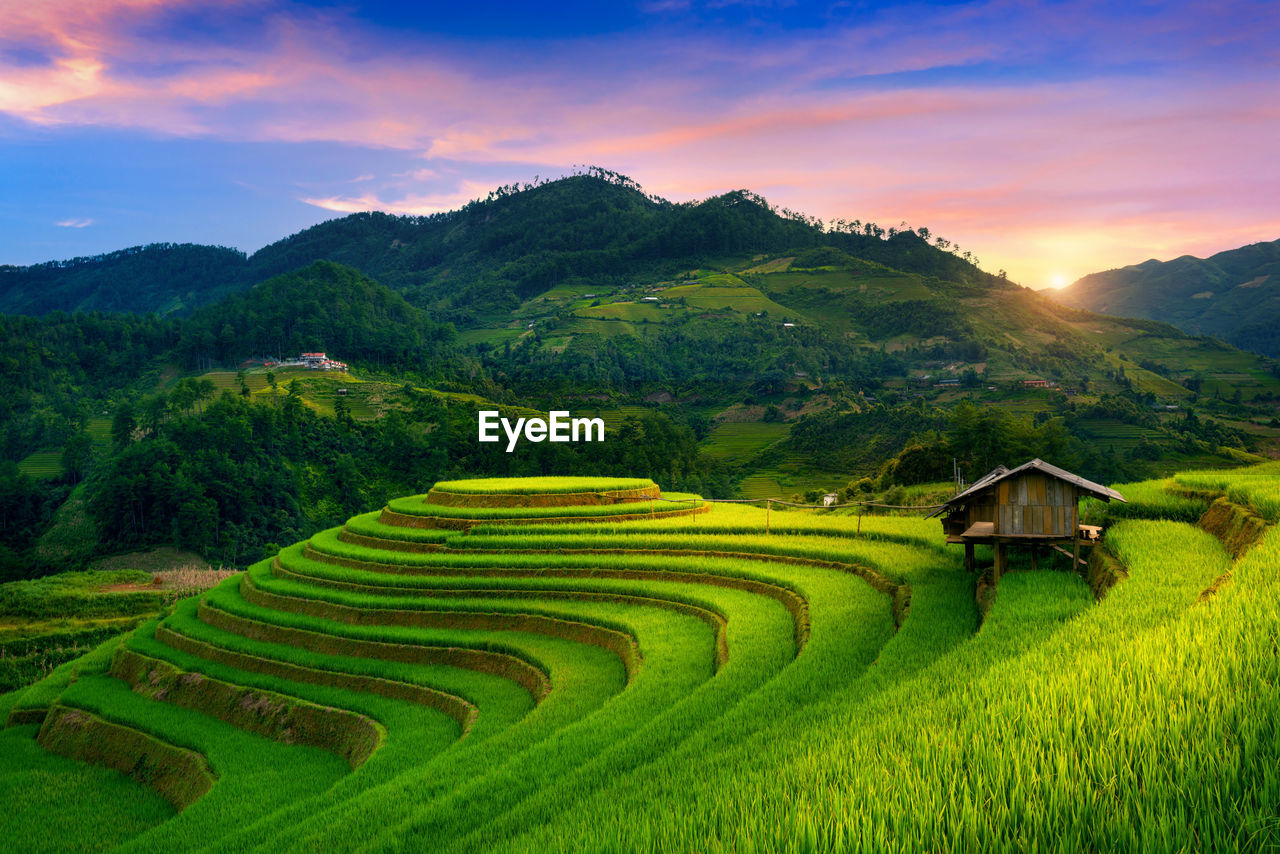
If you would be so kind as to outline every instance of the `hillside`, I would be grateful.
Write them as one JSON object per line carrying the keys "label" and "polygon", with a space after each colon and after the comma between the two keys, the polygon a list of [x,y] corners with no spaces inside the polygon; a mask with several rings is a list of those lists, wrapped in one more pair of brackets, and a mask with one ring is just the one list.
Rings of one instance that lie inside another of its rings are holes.
{"label": "hillside", "polygon": [[374,213],[352,215],[318,225],[256,252],[248,262],[254,278],[285,271],[321,257],[346,263],[405,293],[410,302],[429,308],[464,328],[562,284],[578,282],[619,286],[638,278],[661,277],[713,259],[832,244],[861,257],[911,271],[962,280],[995,281],[964,260],[929,244],[912,230],[891,234],[873,224],[831,232],[802,216],[778,212],[750,191],[736,191],[695,203],[677,204],[645,195],[631,180],[610,173],[595,172],[523,188],[503,188],[458,210],[427,217],[398,217]]}
{"label": "hillside", "polygon": [[1050,296],[1064,304],[1114,315],[1148,318],[1168,322],[1189,333],[1215,336],[1244,349],[1275,357],[1280,351],[1280,240],[1228,250],[1202,260],[1188,255],[1165,262],[1152,260],[1119,269],[1090,274]]}
{"label": "hillside", "polygon": [[[3,819],[8,838],[153,851],[220,850],[646,851],[1027,850],[1270,850],[1280,843],[1277,657],[1274,652],[1280,512],[1275,469],[1180,473],[1175,481],[1118,485],[1128,499],[1083,572],[1070,571],[1061,555],[1018,556],[997,582],[965,571],[960,548],[944,546],[938,520],[711,505],[637,477],[447,481],[294,544],[56,669],[29,689],[0,696],[0,775],[21,799]],[[1243,541],[1221,523],[1230,516],[1257,522]]]}
{"label": "hillside", "polygon": [[0,266],[0,313],[38,315],[50,312],[116,312],[165,315],[189,313],[195,308],[215,301],[244,285],[245,254],[229,248],[185,244],[156,244],[125,249],[98,256],[71,259],[23,267]]}
{"label": "hillside", "polygon": [[453,339],[453,328],[433,322],[423,311],[408,304],[402,296],[349,267],[329,261],[317,261],[296,270],[280,274],[196,312],[181,324],[177,353],[190,365],[234,364],[250,357],[268,355],[278,357],[328,348],[350,359],[391,367],[419,369],[432,364],[441,374],[453,370],[444,357]]}
{"label": "hillside", "polygon": [[908,270],[962,280],[994,280],[963,259],[931,245],[911,231],[885,230],[871,223],[844,224],[833,232],[800,215],[777,211],[750,191],[736,191],[695,203],[674,203],[647,195],[628,178],[597,169],[541,184],[501,188],[457,210],[425,217],[362,213],[327,221],[263,248],[249,256],[216,247],[162,244],[69,261],[0,269],[0,312],[40,314],[55,310],[183,314],[218,297],[320,260],[331,260],[360,270],[441,318],[466,326],[490,312],[507,310],[559,283],[587,278],[617,284],[635,275],[657,275],[727,255],[762,252],[832,243],[865,258]]}
{"label": "hillside", "polygon": [[[958,403],[972,404],[1002,422],[996,433],[1029,437],[1043,424],[1066,433],[1071,441],[1037,449],[1097,478],[1137,465],[1206,465],[1221,444],[1254,450],[1275,449],[1280,425],[1273,423],[1280,385],[1276,364],[1209,339],[1190,336],[1166,324],[1075,311],[1013,284],[962,283],[887,267],[828,246],[730,259],[663,279],[639,279],[621,286],[584,281],[564,284],[524,302],[512,315],[460,333],[459,340],[475,347],[496,383],[518,387],[525,399],[590,402],[603,399],[624,405],[601,413],[623,413],[636,403],[681,409],[708,420],[703,447],[709,455],[741,468],[748,495],[787,494],[839,488],[857,477],[872,476],[915,435],[948,429]],[[953,455],[966,477],[983,474],[990,452],[940,452],[917,476],[927,481],[951,477]],[[1188,410],[1213,411],[1214,421],[1187,419]]]}

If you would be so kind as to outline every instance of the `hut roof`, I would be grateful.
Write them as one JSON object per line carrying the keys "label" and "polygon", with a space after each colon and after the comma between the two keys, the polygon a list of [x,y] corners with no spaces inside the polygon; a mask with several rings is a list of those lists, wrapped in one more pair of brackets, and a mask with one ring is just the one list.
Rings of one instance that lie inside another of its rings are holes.
{"label": "hut roof", "polygon": [[1031,470],[1036,470],[1050,476],[1073,484],[1081,490],[1104,500],[1116,500],[1128,503],[1118,491],[1095,483],[1037,458],[1013,469],[998,466],[966,489],[946,502],[929,517],[936,516],[952,505],[963,503],[972,496],[1004,480]]}

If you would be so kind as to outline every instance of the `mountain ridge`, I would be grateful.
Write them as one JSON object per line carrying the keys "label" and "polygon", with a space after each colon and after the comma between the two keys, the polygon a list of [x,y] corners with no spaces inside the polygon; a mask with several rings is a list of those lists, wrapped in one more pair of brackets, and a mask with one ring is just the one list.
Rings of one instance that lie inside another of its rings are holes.
{"label": "mountain ridge", "polygon": [[1168,322],[1191,334],[1216,336],[1238,347],[1271,356],[1280,351],[1280,240],[1255,243],[1202,258],[1186,254],[1164,262],[1152,259],[1133,265],[1089,274],[1050,296],[1062,304],[1111,314],[1141,317]]}
{"label": "mountain ridge", "polygon": [[627,277],[670,273],[727,255],[805,249],[828,244],[860,257],[903,270],[1000,287],[1003,281],[939,247],[951,245],[944,240],[927,241],[928,230],[883,229],[873,223],[841,223],[831,229],[799,214],[778,210],[749,190],[737,190],[697,202],[675,203],[645,194],[633,181],[603,169],[538,184],[500,188],[457,209],[428,216],[403,216],[366,211],[328,220],[273,242],[248,256],[237,250],[193,244],[151,244],[71,261],[52,261],[26,267],[0,266],[0,313],[21,314],[102,310],[179,316],[264,280],[325,259],[348,265],[403,294],[410,302],[466,327],[485,312],[509,308],[568,279],[586,277],[617,281]]}

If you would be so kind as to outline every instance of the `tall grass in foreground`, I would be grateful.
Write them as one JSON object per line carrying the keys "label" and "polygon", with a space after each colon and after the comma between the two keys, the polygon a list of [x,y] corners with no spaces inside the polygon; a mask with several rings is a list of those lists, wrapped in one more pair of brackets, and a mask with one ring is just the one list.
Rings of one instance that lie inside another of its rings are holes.
{"label": "tall grass in foreground", "polygon": [[[1173,851],[1260,850],[1280,845],[1280,612],[1280,536],[1274,531],[1234,567],[1217,540],[1188,524],[1204,500],[1182,498],[1155,480],[1121,487],[1132,501],[1107,538],[1130,572],[1099,604],[1074,572],[1007,573],[981,625],[960,549],[944,547],[938,521],[718,505],[695,518],[519,527],[495,522],[470,533],[430,532],[439,550],[400,551],[341,540],[333,528],[266,561],[198,601],[186,600],[124,641],[128,648],[208,676],[358,711],[385,726],[385,743],[353,772],[276,742],[267,747],[135,694],[103,675],[113,647],[106,644],[0,705],[37,709],[62,699],[203,751],[225,776],[202,802],[135,838],[131,849],[538,851]],[[545,667],[553,688],[539,703],[520,685],[498,675],[414,660],[417,651],[446,645],[508,652]],[[464,738],[458,721],[422,704],[365,693],[359,680],[314,684],[312,671],[400,680],[473,700],[480,714]],[[501,621],[522,613],[593,624],[637,640],[643,660],[624,671],[620,653],[551,634],[499,629]],[[98,826],[71,802],[38,796],[73,845]],[[849,568],[785,562],[795,556],[871,568],[897,585],[892,600]],[[366,513],[346,528],[380,539],[420,538]],[[453,610],[492,616],[494,622],[464,630],[421,615]],[[295,755],[316,772],[312,781],[287,779]],[[167,647],[158,626],[205,646]],[[1233,482],[1265,496],[1272,482],[1253,476]],[[895,632],[896,615],[910,588],[910,614]],[[16,778],[42,792],[36,768]],[[717,620],[670,608],[695,604]],[[10,830],[30,837],[36,817]],[[1146,521],[1141,515],[1171,515],[1182,521]]]}
{"label": "tall grass in foreground", "polygon": [[535,851],[555,840],[576,850],[902,851],[1261,850],[1280,844],[1280,733],[1273,710],[1280,707],[1279,528],[1237,566],[1232,583],[1206,604],[1194,605],[1200,593],[1231,564],[1219,544],[1205,533],[1180,523],[1129,521],[1115,526],[1112,542],[1129,567],[1130,577],[1097,606],[1075,576],[1052,573],[1015,573],[1003,578],[995,604],[977,637],[918,674],[867,696],[852,685],[844,704],[826,703],[832,716],[809,727],[781,725],[769,759],[730,747],[717,756],[655,769],[653,788],[630,780],[604,792],[584,810],[527,833],[515,850]]}
{"label": "tall grass in foreground", "polygon": [[[116,771],[79,762],[43,750],[34,740],[37,727],[29,725],[0,730],[0,805],[0,840],[7,851],[22,851],[34,854],[64,852],[70,849],[87,852],[107,850],[172,817],[175,809],[156,792],[141,786]],[[0,703],[0,719],[8,713],[4,703]]]}

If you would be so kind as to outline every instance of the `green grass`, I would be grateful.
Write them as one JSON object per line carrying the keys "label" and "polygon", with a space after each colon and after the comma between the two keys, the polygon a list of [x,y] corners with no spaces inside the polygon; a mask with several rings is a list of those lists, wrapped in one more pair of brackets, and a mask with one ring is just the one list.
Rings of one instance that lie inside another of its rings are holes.
{"label": "green grass", "polygon": [[758,472],[747,476],[742,480],[739,486],[739,491],[744,498],[781,498],[786,492],[777,475],[773,473]]}
{"label": "green grass", "polygon": [[344,529],[356,534],[383,539],[400,540],[415,543],[437,544],[442,543],[451,535],[449,531],[438,529],[425,529],[409,528],[381,523],[378,518],[382,514],[378,511],[352,517],[343,525]]}
{"label": "green grass", "polygon": [[713,427],[710,434],[702,444],[703,453],[715,459],[723,459],[736,462],[743,462],[789,434],[789,424],[778,422],[720,422]]}
{"label": "green grass", "polygon": [[28,619],[112,617],[156,613],[164,603],[160,594],[148,592],[103,593],[102,588],[122,584],[150,584],[151,574],[134,570],[66,572],[30,580],[8,582],[0,586],[0,616]]}
{"label": "green grass", "polygon": [[1262,465],[1243,469],[1182,472],[1175,476],[1174,481],[1179,485],[1195,489],[1221,493],[1236,503],[1250,507],[1273,524],[1280,523],[1280,463],[1268,463]]}
{"label": "green grass", "polygon": [[849,479],[847,474],[809,471],[788,461],[777,467],[755,471],[742,480],[739,489],[743,498],[774,498],[788,500],[814,489],[823,493],[837,491],[845,486]]}
{"label": "green grass", "polygon": [[457,341],[463,345],[471,345],[482,343],[499,346],[506,342],[518,339],[525,330],[522,324],[520,328],[509,327],[494,329],[481,328],[464,330],[457,333]]}
{"label": "green grass", "polygon": [[[114,648],[108,643],[0,703],[0,711],[74,704],[204,754],[223,776],[211,792],[176,818],[128,826],[137,849],[526,851],[1111,850],[1264,850],[1278,839],[1280,665],[1277,658],[1280,528],[1234,563],[1215,538],[1187,523],[1206,499],[1175,494],[1169,487],[1233,494],[1266,508],[1278,481],[1271,467],[1120,485],[1130,503],[1108,519],[1107,545],[1128,571],[1099,602],[1079,574],[1049,569],[1033,572],[1020,552],[981,616],[960,549],[944,545],[939,520],[717,504],[698,516],[598,521],[619,506],[594,506],[568,523],[512,523],[584,508],[498,508],[503,496],[617,489],[615,480],[461,481],[473,506],[428,508],[421,495],[391,505],[488,519],[468,532],[403,528],[366,512],[344,527],[385,547],[341,540],[337,527],[282,550],[279,556],[145,624],[120,644],[191,673],[368,716],[386,731],[380,747],[354,772],[332,752],[266,741],[206,715],[137,694],[104,674]],[[473,704],[477,714],[469,730],[416,695],[385,696],[375,683],[442,691]],[[56,798],[43,798],[70,845],[103,822]],[[538,700],[512,669],[486,670],[503,656],[536,667],[551,688]],[[19,774],[38,761],[21,752],[15,763]]]}
{"label": "green grass", "polygon": [[545,477],[526,477],[522,478],[481,478],[438,482],[433,488],[438,491],[479,495],[593,492],[646,489],[656,486],[652,480],[633,478]]}
{"label": "green grass", "polygon": [[550,517],[578,517],[632,515],[639,516],[704,506],[699,496],[687,493],[664,493],[665,501],[631,501],[613,504],[517,507],[449,506],[428,503],[422,498],[393,499],[387,505],[392,511],[409,515],[448,518],[493,520],[510,519],[532,519]]}
{"label": "green grass", "polygon": [[[332,753],[316,748],[285,745],[245,733],[220,721],[183,708],[145,700],[118,680],[104,676],[88,676],[77,681],[61,695],[60,702],[149,733],[167,742],[204,755],[218,778],[212,790],[171,820],[137,841],[143,847],[194,847],[223,829],[256,813],[269,812],[275,804],[320,793],[349,771],[346,763]],[[261,798],[263,792],[271,792],[271,798]]]}
{"label": "green grass", "polygon": [[1115,420],[1095,419],[1080,422],[1080,426],[1092,442],[1103,447],[1109,447],[1120,452],[1129,451],[1141,443],[1144,438],[1158,440],[1162,438],[1160,431],[1120,422]]}
{"label": "green grass", "polygon": [[798,316],[795,312],[773,301],[756,288],[747,286],[735,279],[736,283],[726,282],[722,284],[708,283],[670,287],[659,295],[664,300],[673,301],[682,299],[690,309],[701,310],[725,309],[750,314],[766,312],[773,317],[792,319]]}
{"label": "green grass", "polygon": [[18,467],[19,472],[35,478],[57,478],[62,476],[63,470],[61,459],[63,451],[61,448],[41,450],[33,452],[19,462]]}
{"label": "green grass", "polygon": [[110,441],[110,433],[111,419],[104,415],[89,418],[86,423],[86,431],[95,443],[100,444],[104,444]]}
{"label": "green grass", "polygon": [[[1038,844],[1053,849],[1160,850],[1185,846],[1232,850],[1273,839],[1275,777],[1264,770],[1278,752],[1272,723],[1260,721],[1253,704],[1276,696],[1274,655],[1258,648],[1243,653],[1251,668],[1237,677],[1220,652],[1244,626],[1231,614],[1192,608],[1197,593],[1229,563],[1212,537],[1176,523],[1129,522],[1115,537],[1134,574],[1096,607],[1078,577],[1058,573],[1014,574],[1003,579],[997,600],[978,636],[904,679],[884,679],[880,673],[846,683],[797,715],[773,713],[782,720],[752,740],[724,739],[712,756],[679,753],[651,771],[664,782],[664,799],[653,799],[639,781],[618,781],[581,809],[527,833],[515,850],[532,850],[554,838],[568,848],[694,850],[701,840],[727,837],[736,847],[786,851],[807,838],[813,851],[868,846],[884,850],[1025,850]],[[906,675],[897,653],[920,656],[921,649],[885,649],[879,663],[899,677]],[[1248,685],[1248,696],[1230,696],[1219,687],[1225,681]],[[1168,549],[1185,556],[1176,566],[1162,560]],[[1245,610],[1265,614],[1255,596]],[[1225,642],[1201,646],[1212,635]],[[1173,823],[1168,811],[1188,817]]]}
{"label": "green grass", "polygon": [[1126,502],[1104,502],[1098,499],[1085,499],[1081,504],[1081,521],[1086,524],[1107,525],[1123,519],[1163,519],[1194,523],[1208,510],[1209,501],[1179,494],[1171,489],[1176,485],[1173,478],[1162,479],[1112,485],[1125,497]]}
{"label": "green grass", "polygon": [[778,273],[770,273],[760,278],[765,290],[770,292],[783,291],[793,288],[823,288],[835,291],[851,291],[887,301],[899,300],[928,299],[933,293],[915,276],[907,274],[895,274],[882,268],[883,272],[873,271],[858,273],[846,270],[817,269],[813,270],[794,270]]}
{"label": "green grass", "polygon": [[4,839],[6,850],[17,852],[60,852],[68,850],[73,839],[76,851],[100,851],[110,849],[175,816],[174,808],[159,795],[116,771],[80,762],[45,751],[34,741],[38,727],[28,725],[0,730],[0,803],[6,807],[0,812],[0,839]]}
{"label": "green grass", "polygon": [[557,331],[569,334],[593,334],[608,338],[623,335],[632,335],[639,334],[643,327],[637,327],[631,323],[619,320],[592,319],[588,317],[575,316],[557,327]]}
{"label": "green grass", "polygon": [[573,313],[576,317],[589,319],[623,321],[630,323],[662,323],[668,321],[676,310],[672,308],[661,308],[657,303],[631,302],[616,302],[576,309]]}

